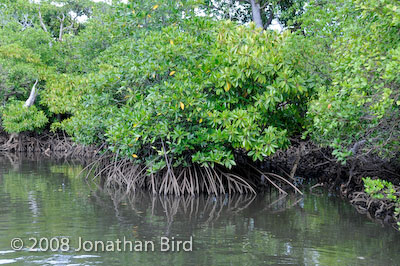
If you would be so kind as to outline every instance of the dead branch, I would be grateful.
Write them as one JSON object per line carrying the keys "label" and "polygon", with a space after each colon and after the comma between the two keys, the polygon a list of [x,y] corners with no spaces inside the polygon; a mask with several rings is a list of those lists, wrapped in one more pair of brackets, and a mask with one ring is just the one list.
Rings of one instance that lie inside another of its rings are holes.
{"label": "dead branch", "polygon": [[41,14],[40,3],[39,5],[39,10],[38,12],[40,24],[42,28],[45,32],[48,32],[47,28],[43,21],[43,19]]}
{"label": "dead branch", "polygon": [[63,35],[64,29],[64,23],[65,17],[64,13],[62,13],[62,18],[58,17],[57,17],[60,22],[59,36],[58,41],[61,42],[62,42]]}
{"label": "dead branch", "polygon": [[38,82],[38,79],[37,79],[34,84],[31,90],[29,98],[27,99],[24,105],[24,106],[28,108],[34,104],[37,94],[36,86]]}

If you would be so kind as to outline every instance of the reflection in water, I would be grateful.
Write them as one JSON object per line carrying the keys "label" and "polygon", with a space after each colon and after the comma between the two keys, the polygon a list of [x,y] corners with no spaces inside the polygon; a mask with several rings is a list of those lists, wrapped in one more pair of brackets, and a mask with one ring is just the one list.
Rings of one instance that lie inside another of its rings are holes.
{"label": "reflection in water", "polygon": [[[148,193],[127,194],[122,191],[103,190],[97,183],[87,183],[77,175],[82,169],[81,162],[67,161],[59,162],[47,160],[24,160],[12,156],[0,158],[0,264],[21,265],[155,265],[251,265],[270,264],[315,265],[395,265],[400,259],[398,249],[400,242],[399,233],[390,228],[380,226],[359,215],[350,205],[330,194],[281,197],[273,192],[262,195],[208,196],[188,197],[154,196]],[[193,236],[193,252],[150,252],[146,253],[118,252],[76,252],[72,250],[67,252],[33,252],[28,250],[29,237],[68,237],[73,248],[77,248],[77,239],[111,241],[125,237],[133,241],[151,240],[158,244],[161,236],[173,237],[184,241]],[[10,240],[15,237],[21,237],[27,245],[24,250],[13,252],[10,247]]]}
{"label": "reflection in water", "polygon": [[[248,207],[254,200],[256,196],[252,194],[244,195],[239,194],[231,196],[226,195],[217,197],[212,195],[196,196],[186,196],[176,197],[169,195],[168,196],[154,195],[144,192],[126,193],[121,190],[111,190],[104,191],[100,189],[97,191],[104,193],[108,193],[112,201],[114,210],[120,221],[122,219],[119,214],[119,206],[128,206],[136,214],[141,216],[148,211],[150,216],[165,216],[168,227],[173,223],[175,217],[187,217],[188,220],[196,224],[208,224],[222,217],[237,214]],[[97,200],[97,203],[107,207],[104,198],[94,195]],[[165,233],[169,233],[168,229]]]}

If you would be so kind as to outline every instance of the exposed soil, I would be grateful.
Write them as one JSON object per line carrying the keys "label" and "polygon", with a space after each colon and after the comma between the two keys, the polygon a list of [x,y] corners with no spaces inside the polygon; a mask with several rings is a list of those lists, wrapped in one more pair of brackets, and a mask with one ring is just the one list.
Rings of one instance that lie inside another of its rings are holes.
{"label": "exposed soil", "polygon": [[287,151],[279,151],[272,157],[265,160],[260,166],[268,169],[268,171],[275,171],[279,174],[286,175],[292,175],[295,181],[300,179],[300,182],[311,184],[311,189],[315,189],[318,187],[324,187],[335,191],[348,200],[360,213],[365,214],[372,219],[391,224],[397,229],[398,227],[396,223],[400,217],[395,215],[395,208],[394,204],[387,200],[376,199],[369,196],[364,190],[363,177],[379,178],[390,182],[394,185],[397,192],[396,195],[400,198],[400,164],[398,160],[384,160],[372,154],[354,157],[349,159],[345,165],[338,163],[332,155],[332,151],[328,148],[321,148],[309,141],[301,141],[297,139],[292,141],[292,145]]}
{"label": "exposed soil", "polygon": [[6,152],[17,153],[21,152],[28,153],[40,153],[46,156],[58,158],[87,157],[85,158],[95,157],[101,147],[99,148],[92,146],[85,146],[74,143],[71,138],[62,133],[58,133],[44,132],[40,134],[36,133],[12,134],[11,135],[0,131],[0,152]]}

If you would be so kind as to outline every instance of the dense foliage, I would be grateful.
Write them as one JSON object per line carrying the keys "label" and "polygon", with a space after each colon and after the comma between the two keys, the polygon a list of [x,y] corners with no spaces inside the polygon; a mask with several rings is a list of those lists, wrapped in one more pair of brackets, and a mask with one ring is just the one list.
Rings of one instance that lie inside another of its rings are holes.
{"label": "dense foliage", "polygon": [[[333,1],[311,0],[305,6],[303,1],[279,1],[282,5],[287,2],[287,7],[277,7],[281,20],[297,27],[281,33],[256,28],[254,24],[239,25],[231,21],[219,20],[209,14],[204,1],[130,1],[126,4],[116,1],[112,5],[83,1],[45,1],[40,4],[21,0],[15,2],[2,0],[0,6],[0,100],[4,106],[2,113],[2,127],[8,132],[18,133],[46,127],[52,130],[64,130],[78,142],[86,144],[106,143],[110,150],[119,156],[143,163],[154,171],[164,169],[168,162],[175,167],[197,164],[204,166],[220,165],[229,168],[237,163],[236,154],[248,155],[252,160],[258,160],[288,146],[290,137],[297,134],[310,135],[314,141],[334,148],[335,156],[344,163],[349,156],[373,152],[382,157],[394,157],[399,151],[400,109],[400,5],[397,0]],[[26,110],[19,101],[26,100],[35,79],[39,79],[39,95],[35,105]],[[77,17],[87,16],[86,21]]]}
{"label": "dense foliage", "polygon": [[348,156],[373,152],[382,157],[393,157],[398,155],[400,144],[400,31],[400,2],[391,0],[377,1],[373,0],[363,1],[338,1],[334,3],[326,2],[325,6],[317,5],[322,1],[315,1],[315,5],[310,5],[310,13],[314,14],[317,18],[305,17],[304,30],[312,41],[311,45],[315,47],[315,57],[311,58],[310,63],[318,66],[318,70],[325,81],[325,85],[320,88],[317,96],[310,104],[308,116],[312,120],[311,126],[308,130],[317,142],[334,147],[336,156],[340,160],[345,161]]}
{"label": "dense foliage", "polygon": [[[276,150],[287,145],[287,134],[299,129],[301,114],[304,109],[304,97],[310,87],[306,81],[306,77],[296,65],[296,58],[288,58],[285,52],[287,36],[258,30],[254,28],[238,27],[231,23],[215,23],[202,19],[194,19],[177,26],[167,27],[161,31],[155,31],[139,39],[125,41],[108,51],[122,61],[114,63],[121,71],[115,76],[121,83],[119,90],[124,96],[125,103],[115,112],[107,123],[106,136],[114,151],[124,155],[144,158],[152,162],[157,162],[157,168],[164,167],[163,142],[165,142],[165,150],[177,165],[195,162],[205,165],[217,163],[229,167],[235,164],[233,153],[236,149],[245,149],[254,160],[273,154]],[[130,57],[124,57],[128,51]]]}
{"label": "dense foliage", "polygon": [[24,106],[24,102],[20,101],[10,102],[1,112],[2,118],[2,123],[5,129],[9,133],[18,133],[26,131],[33,131],[42,128],[49,122],[43,111],[37,110],[36,106],[32,106],[29,108]]}

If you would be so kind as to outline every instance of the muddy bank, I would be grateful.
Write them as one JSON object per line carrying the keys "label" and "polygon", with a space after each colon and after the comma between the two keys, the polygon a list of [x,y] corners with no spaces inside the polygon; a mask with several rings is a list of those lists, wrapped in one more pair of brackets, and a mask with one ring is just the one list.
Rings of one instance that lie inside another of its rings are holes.
{"label": "muddy bank", "polygon": [[259,192],[272,187],[284,194],[290,191],[298,193],[307,185],[313,191],[323,188],[335,191],[347,199],[356,207],[359,212],[367,215],[372,219],[378,219],[383,222],[393,224],[400,218],[395,215],[395,206],[387,201],[371,198],[364,190],[363,177],[374,177],[386,180],[394,184],[397,191],[397,196],[400,196],[400,166],[398,162],[383,160],[373,155],[356,157],[349,159],[346,165],[342,165],[335,160],[329,148],[322,148],[309,141],[303,141],[298,138],[293,140],[290,148],[284,151],[278,151],[275,155],[260,162],[254,163],[239,150],[235,155],[238,166],[231,169],[215,168],[211,172],[198,166],[185,169],[174,169],[168,167],[164,172],[148,174],[146,169],[139,165],[133,165],[130,160],[118,158],[115,154],[99,152],[105,147],[84,146],[74,143],[71,138],[62,133],[53,133],[9,135],[0,131],[0,151],[10,153],[18,153],[41,154],[45,156],[56,158],[87,158],[91,162],[87,164],[87,170],[100,179],[103,186],[110,188],[128,191],[139,189],[149,190],[154,194],[174,194],[178,195],[203,193],[214,194],[237,193],[242,194]]}
{"label": "muddy bank", "polygon": [[39,153],[45,156],[51,156],[57,158],[70,158],[77,157],[94,158],[101,148],[93,146],[85,146],[74,143],[71,138],[63,133],[54,133],[46,131],[40,133],[31,133],[9,134],[0,130],[0,152],[21,153]]}
{"label": "muddy bank", "polygon": [[280,151],[260,164],[260,167],[268,168],[268,171],[274,171],[280,174],[288,176],[298,177],[303,182],[310,184],[310,189],[315,190],[321,187],[334,191],[350,201],[360,213],[367,215],[371,219],[386,223],[392,224],[396,229],[398,228],[396,223],[400,218],[395,213],[396,206],[392,202],[385,199],[379,199],[373,198],[365,192],[362,178],[367,177],[385,180],[391,182],[394,186],[396,196],[400,198],[400,164],[398,160],[384,160],[373,154],[354,156],[348,159],[346,165],[339,164],[332,155],[332,150],[328,148],[322,148],[314,144],[310,141],[302,141],[294,139],[290,148],[285,151]]}

